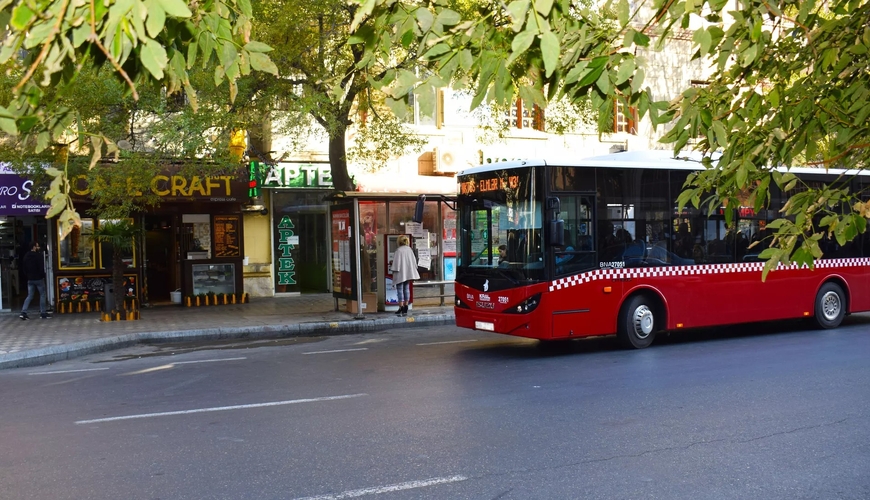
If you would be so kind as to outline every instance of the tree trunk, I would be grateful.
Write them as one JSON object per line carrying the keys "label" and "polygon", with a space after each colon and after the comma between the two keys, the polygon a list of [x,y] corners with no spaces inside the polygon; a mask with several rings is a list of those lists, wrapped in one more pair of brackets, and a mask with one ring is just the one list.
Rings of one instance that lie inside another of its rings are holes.
{"label": "tree trunk", "polygon": [[124,310],[124,299],[125,295],[123,274],[124,266],[121,250],[113,248],[112,271],[113,294],[115,303],[115,310],[122,313]]}
{"label": "tree trunk", "polygon": [[346,151],[346,138],[347,124],[340,124],[332,133],[329,140],[329,159],[330,163],[332,180],[334,188],[339,191],[354,191],[355,186],[349,175],[347,168]]}
{"label": "tree trunk", "polygon": [[270,115],[264,114],[260,123],[248,130],[250,142],[251,155],[255,157],[261,162],[268,163],[272,161],[272,121]]}

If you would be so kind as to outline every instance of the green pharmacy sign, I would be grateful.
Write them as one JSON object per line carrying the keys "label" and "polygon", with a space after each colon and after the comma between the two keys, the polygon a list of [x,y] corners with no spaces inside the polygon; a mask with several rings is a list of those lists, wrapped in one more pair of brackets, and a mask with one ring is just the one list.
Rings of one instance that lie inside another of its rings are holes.
{"label": "green pharmacy sign", "polygon": [[300,163],[282,162],[274,165],[261,165],[262,174],[260,186],[264,188],[295,188],[318,189],[328,189],[333,187],[330,163]]}

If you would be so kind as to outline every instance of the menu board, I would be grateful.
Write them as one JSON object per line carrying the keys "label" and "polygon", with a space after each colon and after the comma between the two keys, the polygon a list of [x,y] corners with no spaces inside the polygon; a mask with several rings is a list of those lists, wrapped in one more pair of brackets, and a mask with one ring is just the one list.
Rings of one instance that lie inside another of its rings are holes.
{"label": "menu board", "polygon": [[[107,285],[111,284],[112,280],[111,276],[65,276],[57,278],[58,300],[62,302],[84,302],[102,300],[105,295],[105,289]],[[124,295],[130,297],[137,297],[136,276],[124,276]]]}
{"label": "menu board", "polygon": [[240,219],[238,215],[213,215],[215,258],[228,257],[240,257],[239,233],[240,223]]}

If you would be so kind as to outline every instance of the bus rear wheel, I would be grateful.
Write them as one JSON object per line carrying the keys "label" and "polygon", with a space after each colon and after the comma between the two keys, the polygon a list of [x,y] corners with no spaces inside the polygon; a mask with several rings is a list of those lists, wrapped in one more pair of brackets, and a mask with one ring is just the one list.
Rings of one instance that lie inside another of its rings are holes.
{"label": "bus rear wheel", "polygon": [[624,348],[638,349],[647,347],[654,341],[656,330],[655,308],[653,302],[648,298],[642,295],[635,295],[622,308],[618,323],[617,337]]}
{"label": "bus rear wheel", "polygon": [[836,283],[829,282],[824,284],[818,292],[815,302],[815,321],[821,328],[830,329],[838,327],[844,318],[846,306],[845,295],[842,288]]}

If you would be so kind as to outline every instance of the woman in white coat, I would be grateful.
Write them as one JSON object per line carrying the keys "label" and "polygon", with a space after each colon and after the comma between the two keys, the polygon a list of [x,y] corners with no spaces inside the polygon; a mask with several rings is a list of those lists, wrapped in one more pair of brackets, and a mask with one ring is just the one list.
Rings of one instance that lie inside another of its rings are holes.
{"label": "woman in white coat", "polygon": [[421,279],[417,269],[417,260],[413,251],[409,245],[409,239],[407,235],[403,235],[398,238],[397,242],[399,246],[394,254],[391,270],[397,291],[399,305],[399,309],[396,314],[402,316],[406,316],[408,311],[408,304],[410,300],[410,281]]}

